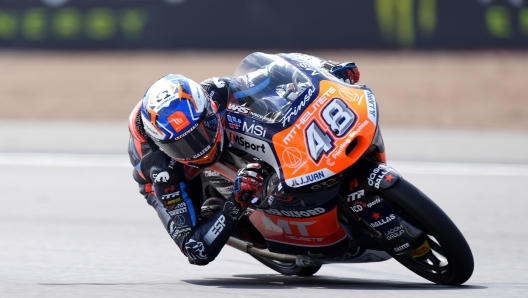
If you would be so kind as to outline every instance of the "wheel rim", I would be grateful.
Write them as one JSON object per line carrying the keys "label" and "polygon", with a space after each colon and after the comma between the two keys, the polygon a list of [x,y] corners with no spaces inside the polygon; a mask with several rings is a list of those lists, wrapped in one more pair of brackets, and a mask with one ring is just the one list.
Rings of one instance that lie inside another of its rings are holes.
{"label": "wheel rim", "polygon": [[402,255],[392,255],[396,260],[409,269],[422,277],[435,283],[447,285],[459,285],[465,282],[471,277],[474,267],[473,255],[464,237],[448,216],[431,200],[406,180],[402,179],[383,195],[393,207],[395,213],[415,227],[423,231],[432,250],[431,253],[421,256],[423,246],[418,250],[414,251],[414,257],[409,253]]}
{"label": "wheel rim", "polygon": [[399,260],[406,263],[410,265],[422,274],[427,275],[432,277],[443,278],[447,277],[451,274],[452,268],[451,264],[449,262],[449,258],[440,244],[433,235],[427,234],[427,240],[430,246],[430,251],[423,256],[418,258],[414,258],[408,253],[403,255],[397,256]]}
{"label": "wheel rim", "polygon": [[407,264],[408,267],[412,267],[415,271],[418,274],[425,278],[436,279],[449,279],[453,272],[453,263],[449,261],[451,259],[448,253],[442,246],[443,239],[434,236],[434,233],[420,221],[410,214],[404,211],[404,209],[392,202],[391,203],[400,216],[415,226],[423,231],[426,235],[431,251],[422,257],[414,258],[408,253],[402,255],[392,256],[401,262]]}

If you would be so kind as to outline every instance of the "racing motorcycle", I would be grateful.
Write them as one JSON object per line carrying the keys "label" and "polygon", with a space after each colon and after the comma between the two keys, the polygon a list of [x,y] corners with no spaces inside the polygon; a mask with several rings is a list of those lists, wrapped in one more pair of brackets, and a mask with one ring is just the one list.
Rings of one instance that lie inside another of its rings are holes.
{"label": "racing motorcycle", "polygon": [[[444,212],[430,199],[387,164],[382,137],[378,123],[378,105],[372,90],[363,85],[350,85],[336,78],[327,70],[316,66],[317,58],[300,54],[276,54],[254,53],[245,58],[239,65],[234,74],[237,78],[260,75],[267,80],[267,87],[233,84],[229,91],[230,99],[226,113],[226,131],[231,144],[223,154],[220,161],[210,168],[233,182],[238,170],[247,164],[256,161],[264,165],[265,178],[262,196],[253,200],[237,227],[240,235],[232,235],[227,244],[249,254],[263,264],[284,275],[309,276],[315,274],[323,264],[380,262],[393,258],[418,275],[437,284],[459,285],[470,279],[474,266],[472,252],[461,232]],[[269,71],[264,76],[258,69]]]}

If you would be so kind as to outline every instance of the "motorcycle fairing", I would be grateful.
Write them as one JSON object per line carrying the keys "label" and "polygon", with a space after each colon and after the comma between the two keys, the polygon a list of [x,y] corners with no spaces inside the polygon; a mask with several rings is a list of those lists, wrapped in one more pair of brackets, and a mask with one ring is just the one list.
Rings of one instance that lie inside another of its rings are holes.
{"label": "motorcycle fairing", "polygon": [[275,169],[279,168],[279,165],[276,160],[274,151],[272,147],[268,142],[246,134],[239,133],[232,131],[228,131],[228,136],[231,142],[231,146],[241,150],[259,159],[263,160]]}
{"label": "motorcycle fairing", "polygon": [[[345,193],[356,193],[359,191],[363,191],[368,194],[374,193],[378,193],[391,187],[400,179],[401,175],[394,169],[388,165],[379,161],[366,157],[359,160],[346,174],[347,179],[342,183],[341,187]],[[355,187],[348,187],[353,183]]]}
{"label": "motorcycle fairing", "polygon": [[[247,108],[242,116],[239,106],[227,111],[228,124],[226,130],[239,138],[243,134],[267,143],[272,149],[272,155],[257,156],[272,165],[286,188],[296,190],[307,189],[328,180],[345,170],[362,156],[369,148],[377,131],[378,111],[376,100],[371,90],[362,85],[348,85],[334,77],[325,70],[317,67],[304,60],[302,55],[294,54],[285,54],[271,55],[260,53],[254,53],[245,58],[234,73],[238,78],[249,76],[251,72],[265,68],[274,63],[284,66],[283,78],[293,77],[289,80],[280,82],[286,84],[295,83],[297,77],[305,84],[294,97],[287,96],[287,103],[277,111],[264,113],[261,107],[258,103],[277,96],[273,88],[259,90],[259,96],[249,95],[251,89],[241,90],[242,84],[234,84],[234,89],[230,91],[230,101]],[[241,149],[247,149],[244,143],[237,141],[234,146]],[[245,94],[242,99],[234,94]]]}
{"label": "motorcycle fairing", "polygon": [[261,210],[257,210],[251,214],[250,219],[255,226],[268,241],[272,241],[302,246],[313,247],[318,247],[331,245],[345,238],[346,234],[337,220],[337,210],[335,207],[328,212],[310,217],[290,217],[280,216],[273,214],[266,213]]}
{"label": "motorcycle fairing", "polygon": [[259,206],[249,217],[251,222],[267,241],[269,250],[284,253],[289,253],[293,250],[301,254],[307,251],[312,251],[317,248],[321,251],[327,251],[328,247],[333,245],[346,238],[346,233],[339,223],[336,209],[337,203],[336,196],[340,188],[336,187],[322,191],[305,193],[301,192],[286,192],[280,187],[279,180],[276,174],[272,174],[266,181],[264,187],[264,195],[266,199]]}
{"label": "motorcycle fairing", "polygon": [[356,246],[352,247],[346,251],[331,255],[323,255],[313,254],[301,256],[297,256],[296,264],[301,267],[305,267],[316,266],[313,264],[349,263],[363,263],[378,262],[385,261],[392,258],[388,253],[382,250],[376,250],[364,248],[365,247]]}
{"label": "motorcycle fairing", "polygon": [[[354,88],[326,80],[321,80],[319,88],[321,94],[308,105],[292,125],[274,134],[272,139],[277,158],[281,167],[280,169],[284,183],[291,188],[298,188],[312,185],[344,171],[358,160],[369,148],[376,132],[377,122],[377,112],[374,98],[371,92],[367,89]],[[374,104],[369,107],[367,98],[371,98]]]}
{"label": "motorcycle fairing", "polygon": [[337,208],[334,208],[328,212],[308,218],[288,217],[274,215],[266,213],[261,210],[257,210],[250,215],[250,220],[253,224],[265,238],[270,252],[297,254],[318,253],[326,253],[332,251],[345,249],[348,245],[347,236],[337,219]]}

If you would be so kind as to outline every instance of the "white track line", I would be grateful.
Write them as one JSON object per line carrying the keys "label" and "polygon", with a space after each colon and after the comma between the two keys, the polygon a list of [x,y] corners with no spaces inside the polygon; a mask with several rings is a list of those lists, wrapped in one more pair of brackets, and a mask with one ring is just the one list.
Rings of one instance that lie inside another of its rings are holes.
{"label": "white track line", "polygon": [[123,168],[125,167],[132,168],[132,166],[127,155],[119,154],[120,155],[98,154],[69,154],[47,153],[0,153],[0,166],[34,166],[57,167],[82,167],[97,168],[101,167],[114,168]]}
{"label": "white track line", "polygon": [[[119,154],[69,154],[47,153],[0,153],[0,166],[13,166],[76,167],[99,168],[132,168],[131,164],[127,155]],[[450,175],[491,176],[528,176],[528,165],[523,164],[519,165],[512,164],[482,163],[465,163],[443,162],[419,162],[395,161],[388,164],[402,174]]]}
{"label": "white track line", "polygon": [[482,176],[528,176],[528,165],[523,164],[517,165],[513,164],[481,163],[465,163],[443,162],[419,162],[399,161],[397,162],[391,162],[388,164],[402,174],[418,174],[441,175],[459,175]]}

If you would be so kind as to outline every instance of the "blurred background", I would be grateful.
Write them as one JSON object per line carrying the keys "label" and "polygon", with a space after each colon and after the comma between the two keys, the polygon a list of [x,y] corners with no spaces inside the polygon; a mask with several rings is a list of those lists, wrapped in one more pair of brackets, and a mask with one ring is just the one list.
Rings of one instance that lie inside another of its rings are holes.
{"label": "blurred background", "polygon": [[397,0],[351,1],[329,0],[323,5],[317,0],[246,0],[0,0],[0,99],[3,108],[0,112],[1,119],[50,119],[124,121],[147,87],[164,74],[178,72],[200,81],[208,77],[230,75],[245,56],[253,51],[274,52],[304,52],[336,61],[355,61],[361,72],[361,82],[373,89],[380,103],[381,123],[384,127],[425,127],[524,130],[528,128],[528,52],[528,0]]}

